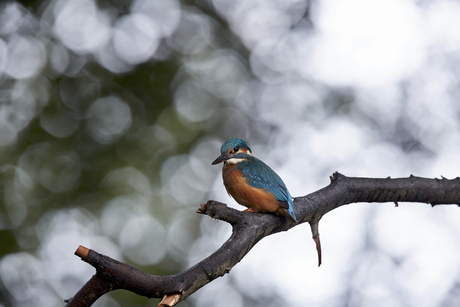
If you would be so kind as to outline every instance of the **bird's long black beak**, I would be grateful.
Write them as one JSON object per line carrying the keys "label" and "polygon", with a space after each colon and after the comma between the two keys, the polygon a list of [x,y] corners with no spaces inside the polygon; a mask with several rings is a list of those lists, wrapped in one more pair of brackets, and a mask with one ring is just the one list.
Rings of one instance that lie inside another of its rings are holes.
{"label": "bird's long black beak", "polygon": [[233,156],[232,155],[225,153],[221,155],[218,158],[212,162],[212,166],[213,165],[220,163],[229,159]]}

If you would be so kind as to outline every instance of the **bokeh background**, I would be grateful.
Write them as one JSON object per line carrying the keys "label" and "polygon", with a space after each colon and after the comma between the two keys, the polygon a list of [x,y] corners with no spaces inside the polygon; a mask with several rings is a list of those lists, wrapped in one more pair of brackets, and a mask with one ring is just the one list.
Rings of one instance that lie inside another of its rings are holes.
{"label": "bokeh background", "polygon": [[[388,177],[424,176],[453,178],[460,175],[460,1],[441,0],[322,0],[312,1],[290,0],[183,0],[49,0],[43,1],[4,1],[0,3],[0,306],[62,306],[94,273],[94,269],[72,254],[80,244],[153,274],[164,275],[181,272],[214,252],[230,235],[230,226],[195,213],[200,203],[212,198],[243,209],[227,196],[221,181],[220,166],[211,166],[224,139],[235,136],[244,138],[257,156],[273,167],[285,181],[293,196],[302,196],[328,185],[330,175],[337,170],[349,176]],[[209,284],[184,302],[180,306],[460,306],[460,211],[459,207],[401,203],[398,209],[392,204],[355,204],[338,208],[324,217],[320,225],[323,248],[323,265],[317,269],[316,252],[308,224],[262,240],[229,274]],[[103,296],[94,306],[156,306],[159,300],[140,297],[123,290]]]}

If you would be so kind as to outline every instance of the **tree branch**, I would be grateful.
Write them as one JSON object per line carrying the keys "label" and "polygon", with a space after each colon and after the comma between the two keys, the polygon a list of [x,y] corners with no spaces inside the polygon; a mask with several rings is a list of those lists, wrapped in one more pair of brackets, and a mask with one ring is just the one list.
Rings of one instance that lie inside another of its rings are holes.
{"label": "tree branch", "polygon": [[67,307],[81,306],[89,306],[101,296],[110,291],[117,289],[125,289],[147,297],[163,298],[159,306],[173,306],[185,299],[199,289],[215,279],[227,273],[250,251],[255,244],[265,237],[282,231],[286,231],[299,224],[309,222],[320,255],[318,224],[321,218],[328,212],[343,205],[359,202],[412,202],[428,203],[433,206],[441,204],[455,204],[460,206],[460,178],[449,180],[444,178],[440,179],[430,179],[411,176],[407,178],[391,179],[353,178],[342,175],[336,172],[331,177],[331,182],[327,187],[305,196],[294,198],[295,213],[300,223],[294,224],[283,217],[270,214],[251,213],[228,208],[225,204],[213,201],[201,205],[197,213],[205,214],[215,219],[226,221],[232,225],[232,235],[216,252],[189,269],[176,275],[168,276],[156,276],[148,274],[126,264],[122,263],[83,247],[79,248],[76,253],[82,260],[87,262],[96,268],[96,273],[72,299],[68,300]]}

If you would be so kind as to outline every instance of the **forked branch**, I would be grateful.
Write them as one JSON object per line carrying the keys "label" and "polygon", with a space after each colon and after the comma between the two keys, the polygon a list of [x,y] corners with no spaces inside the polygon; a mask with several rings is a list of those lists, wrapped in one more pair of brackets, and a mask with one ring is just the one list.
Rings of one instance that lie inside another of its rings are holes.
{"label": "forked branch", "polygon": [[319,252],[319,241],[318,224],[321,218],[328,212],[343,205],[360,202],[413,202],[428,203],[433,206],[443,204],[455,204],[460,206],[460,178],[449,180],[444,178],[440,179],[430,179],[411,176],[407,178],[391,179],[353,178],[342,175],[336,172],[331,177],[331,182],[327,187],[305,196],[294,198],[295,212],[299,222],[295,224],[282,217],[270,214],[250,213],[229,208],[224,204],[213,201],[201,205],[197,212],[218,219],[228,222],[232,225],[232,235],[216,252],[189,269],[176,275],[168,276],[156,276],[148,274],[126,264],[117,261],[81,246],[76,253],[82,260],[87,262],[96,268],[96,273],[80,290],[74,297],[68,300],[67,307],[82,306],[89,306],[101,296],[110,291],[118,289],[125,289],[150,298],[163,298],[159,306],[173,306],[185,299],[199,289],[215,279],[229,272],[252,248],[258,242],[265,237],[282,231],[286,231],[299,224],[309,222]]}

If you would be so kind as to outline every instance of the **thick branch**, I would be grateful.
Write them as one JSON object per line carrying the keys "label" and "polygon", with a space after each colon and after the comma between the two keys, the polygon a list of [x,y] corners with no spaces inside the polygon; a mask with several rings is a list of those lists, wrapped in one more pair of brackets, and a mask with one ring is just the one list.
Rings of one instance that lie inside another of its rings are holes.
{"label": "thick branch", "polygon": [[312,219],[319,219],[328,212],[338,207],[352,203],[363,202],[413,202],[428,203],[432,205],[447,204],[453,204],[460,205],[460,177],[450,180],[444,178],[440,179],[431,179],[412,176],[406,178],[390,179],[359,178],[347,177],[337,172],[332,175],[330,185],[318,191],[303,197],[295,198],[295,204],[303,223],[305,216],[308,220],[312,205],[318,209]]}
{"label": "thick branch", "polygon": [[[218,219],[229,222],[233,228],[232,235],[215,253],[184,272],[170,276],[154,276],[95,252],[82,249],[78,254],[82,259],[95,267],[97,271],[96,275],[68,302],[67,306],[89,306],[99,297],[111,290],[118,289],[126,289],[147,297],[163,298],[160,306],[173,306],[213,280],[227,273],[251,250],[253,246],[263,238],[272,234],[287,230],[297,225],[290,222],[283,217],[268,214],[250,213],[229,208],[224,204],[213,201],[209,201],[196,212]],[[303,197],[295,198],[295,213],[300,223],[310,222],[317,247],[319,243],[319,238],[317,225],[322,216],[332,210],[343,205],[358,202],[416,202],[429,203],[433,205],[444,204],[455,204],[460,205],[460,177],[452,180],[442,179],[430,179],[414,177],[394,179],[349,178],[336,172],[331,178],[331,184],[320,190]]]}

